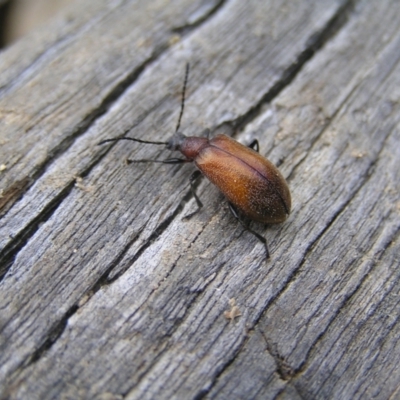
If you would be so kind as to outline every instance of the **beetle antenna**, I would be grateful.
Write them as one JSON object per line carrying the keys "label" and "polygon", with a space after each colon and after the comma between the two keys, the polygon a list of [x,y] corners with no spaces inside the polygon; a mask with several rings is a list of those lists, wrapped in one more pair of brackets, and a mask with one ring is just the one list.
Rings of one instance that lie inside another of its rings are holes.
{"label": "beetle antenna", "polygon": [[184,81],[182,93],[182,97],[180,114],[179,116],[177,125],[175,133],[176,132],[178,132],[180,126],[181,120],[183,114],[185,101],[185,94],[188,77],[189,71],[189,63],[187,63],[186,66],[185,76]]}
{"label": "beetle antenna", "polygon": [[114,142],[122,140],[128,140],[137,142],[141,143],[150,144],[162,145],[166,145],[169,143],[167,142],[149,141],[139,139],[135,138],[125,137],[121,137],[119,138],[114,138],[106,139],[98,143],[98,145],[101,145],[110,142]]}

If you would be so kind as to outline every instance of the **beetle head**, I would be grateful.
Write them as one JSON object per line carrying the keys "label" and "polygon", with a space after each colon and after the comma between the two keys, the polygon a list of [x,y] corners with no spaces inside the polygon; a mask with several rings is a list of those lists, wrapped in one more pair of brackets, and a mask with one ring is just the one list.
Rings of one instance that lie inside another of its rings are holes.
{"label": "beetle head", "polygon": [[168,140],[166,145],[167,149],[172,151],[179,150],[181,146],[186,139],[186,136],[180,132],[177,132]]}

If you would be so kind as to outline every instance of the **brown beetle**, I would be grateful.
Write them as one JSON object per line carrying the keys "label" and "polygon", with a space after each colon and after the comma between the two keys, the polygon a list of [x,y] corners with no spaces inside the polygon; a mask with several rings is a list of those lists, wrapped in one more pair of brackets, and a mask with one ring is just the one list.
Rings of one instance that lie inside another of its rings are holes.
{"label": "brown beetle", "polygon": [[183,114],[186,84],[188,76],[189,66],[187,65],[183,88],[181,109],[175,134],[166,142],[147,141],[135,138],[123,137],[103,140],[100,144],[122,140],[131,140],[136,142],[163,145],[173,151],[180,151],[186,158],[172,158],[164,160],[135,160],[131,162],[157,162],[171,164],[193,162],[197,168],[190,178],[191,189],[198,206],[197,210],[188,217],[198,212],[203,205],[195,192],[194,182],[202,174],[218,187],[228,200],[230,209],[233,214],[245,228],[253,234],[265,245],[267,257],[269,257],[269,253],[266,239],[251,229],[240,219],[238,211],[250,219],[268,224],[282,222],[290,215],[291,205],[291,195],[286,181],[275,165],[258,153],[258,141],[254,140],[248,148],[228,136],[220,134],[211,139],[204,137],[187,137],[179,132],[180,122]]}

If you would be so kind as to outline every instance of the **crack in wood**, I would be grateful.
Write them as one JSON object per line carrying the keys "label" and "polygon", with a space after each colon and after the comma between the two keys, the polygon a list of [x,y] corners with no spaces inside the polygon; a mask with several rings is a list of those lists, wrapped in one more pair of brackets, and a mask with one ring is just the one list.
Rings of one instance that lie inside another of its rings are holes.
{"label": "crack in wood", "polygon": [[[311,140],[309,148],[307,149],[307,153],[311,153],[313,148],[318,142],[322,136],[327,130],[343,108],[347,103],[351,96],[352,96],[362,83],[361,79],[344,98],[342,102],[338,105],[337,109],[333,112],[331,116],[326,117],[326,123],[322,127],[319,133]],[[307,154],[302,158],[294,165],[286,179],[289,181],[295,173],[298,168],[307,160]]]}
{"label": "crack in wood", "polygon": [[1,216],[2,218],[7,211],[7,206],[11,203],[13,203],[22,195],[20,194],[25,192],[30,183],[30,178],[27,177],[21,180],[16,181],[10,186],[6,190],[5,192],[0,193],[0,213],[4,208],[5,212]]}
{"label": "crack in wood", "polygon": [[[194,399],[199,400],[203,399],[212,389],[215,384],[220,376],[228,369],[230,365],[232,365],[240,353],[247,343],[251,335],[247,334],[241,336],[242,341],[241,342],[235,351],[227,361],[221,368],[216,370],[216,372],[212,378],[212,380],[208,387],[201,389],[198,393],[194,395]],[[229,322],[226,322],[226,326],[229,326]],[[214,342],[218,340],[217,336],[214,341]],[[209,344],[212,345],[212,343]]]}
{"label": "crack in wood", "polygon": [[[279,353],[277,349],[273,348],[275,347],[270,344],[270,340],[266,336],[262,329],[257,329],[260,333],[266,344],[266,349],[270,355],[274,358],[277,367],[275,371],[281,380],[286,382],[290,382],[291,378],[295,376],[296,372],[285,360]],[[257,328],[255,326],[253,329]]]}
{"label": "crack in wood", "polygon": [[36,232],[41,224],[49,219],[61,203],[67,197],[74,186],[74,182],[72,182],[67,186],[51,201],[47,205],[38,216],[33,219],[20,233],[12,238],[13,240],[0,251],[0,282],[4,276],[11,267],[15,258],[28,241]]}
{"label": "crack in wood", "polygon": [[48,334],[46,338],[42,344],[37,348],[25,362],[24,364],[19,366],[20,369],[25,369],[36,363],[54,344],[64,331],[68,323],[69,318],[76,313],[79,308],[77,305],[73,305],[65,314],[63,318],[57,322],[53,328],[49,330]]}
{"label": "crack in wood", "polygon": [[200,400],[204,398],[212,389],[215,385],[218,380],[218,379],[229,367],[234,364],[235,361],[247,343],[248,343],[250,336],[248,333],[246,336],[242,336],[242,341],[229,360],[222,366],[221,366],[220,370],[217,370],[211,381],[211,382],[207,388],[205,388],[201,389],[199,393],[197,393],[194,397],[195,400]]}
{"label": "crack in wood", "polygon": [[[107,278],[103,283],[108,285],[120,278],[129,268],[133,264],[137,261],[140,257],[153,243],[156,239],[162,235],[169,226],[182,211],[185,205],[191,197],[192,195],[190,191],[183,197],[183,198],[177,207],[171,215],[164,220],[153,232],[146,241],[129,261],[129,265],[116,274],[111,278]],[[129,249],[134,242],[131,242],[124,248],[120,255],[115,263],[113,263],[113,268],[109,272],[118,265],[118,263],[122,260]]]}
{"label": "crack in wood", "polygon": [[[343,304],[339,307],[338,311],[334,316],[322,334],[318,336],[315,342],[308,352],[309,355],[313,349],[314,349],[320,340],[323,335],[329,330],[331,323],[342,311],[346,303],[347,303],[352,299],[368,278],[369,278],[367,273],[353,291],[346,296],[345,296]],[[373,312],[371,311],[367,319],[357,326],[357,332],[365,325],[370,317],[375,313],[378,308],[386,299],[384,296],[375,306]],[[333,367],[333,371],[341,361],[346,354],[346,351],[343,351],[340,357],[338,357],[334,366]],[[378,258],[378,259],[370,261],[372,265],[370,270],[371,272],[381,257]],[[298,372],[300,373],[304,371],[306,368],[307,361],[304,362],[305,365],[301,365]],[[400,319],[399,315],[393,322],[390,326],[395,326]],[[326,379],[322,381],[320,387],[321,391],[324,385],[324,383],[330,378],[326,375]],[[352,323],[352,319],[343,327],[343,331]],[[350,347],[352,342],[350,340],[345,348],[347,349]],[[397,236],[399,230],[398,228],[393,236]],[[384,338],[379,338],[379,342],[382,343],[384,340]],[[338,341],[341,337],[341,333],[338,337]],[[390,237],[389,244],[392,240]],[[315,393],[318,395],[319,391]],[[367,307],[365,305],[364,309]],[[306,361],[308,358],[306,356]],[[390,329],[387,330],[390,332]]]}
{"label": "crack in wood", "polygon": [[176,27],[172,29],[172,31],[181,35],[186,33],[192,30],[208,20],[218,12],[225,4],[228,0],[215,0],[217,1],[207,3],[196,12],[196,14],[191,16],[191,19],[184,24]]}
{"label": "crack in wood", "polygon": [[[131,260],[129,266],[120,271],[111,278],[108,277],[112,271],[124,257],[131,247],[133,243],[137,240],[144,228],[142,228],[126,246],[117,258],[109,267],[98,280],[81,298],[85,298],[85,303],[99,291],[103,287],[111,284],[122,276],[129,268],[144,252],[168,227],[171,223],[182,210],[186,201],[192,196],[189,191],[174,212],[164,221],[155,230],[149,237],[144,245],[142,246]],[[32,355],[28,363],[24,368],[28,367],[40,359],[41,355],[51,348],[56,341],[61,336],[67,325],[69,318],[73,316],[79,308],[78,306],[73,306],[60,321],[55,328],[49,331],[48,337],[42,346],[36,351]],[[57,207],[68,195],[74,186],[72,183],[71,187],[57,203],[53,208],[47,211],[48,216],[47,219],[51,216]],[[6,254],[7,260],[15,257],[18,252],[24,245],[29,238],[21,238],[20,241],[24,240],[20,247],[9,252],[11,254]],[[36,232],[38,225],[44,221],[40,219],[31,229]],[[170,274],[178,262],[176,261],[166,277]],[[7,270],[12,264],[12,260],[9,263]],[[200,294],[202,291],[192,292]],[[80,304],[80,299],[77,303]],[[153,290],[150,295],[154,292]],[[1,272],[1,264],[0,269]]]}
{"label": "crack in wood", "polygon": [[289,66],[283,71],[282,76],[261,98],[259,101],[244,114],[234,120],[222,122],[219,126],[226,124],[231,126],[235,130],[243,130],[245,126],[254,120],[260,114],[263,105],[270,102],[282,92],[295,78],[305,65],[315,54],[319,50],[336,36],[336,35],[348,22],[358,0],[349,0],[343,3],[343,4],[327,23],[324,28],[310,36],[306,42],[305,48]]}
{"label": "crack in wood", "polygon": [[[325,327],[324,331],[319,334],[312,345],[309,349],[303,363],[299,365],[299,367],[294,370],[294,375],[290,378],[292,379],[301,374],[307,369],[307,367],[309,356],[314,350],[317,346],[321,340],[329,330],[332,323],[343,310],[348,302],[357,294],[361,287],[363,287],[365,281],[369,279],[369,275],[382,257],[385,251],[382,251],[377,258],[371,258],[370,262],[371,266],[369,270],[351,292],[347,293],[337,310]],[[400,226],[398,226],[396,230],[386,239],[387,246],[385,246],[385,250],[388,249],[394,238],[397,237],[400,231]],[[382,300],[377,304],[375,308],[378,308],[379,304],[386,300],[383,297]],[[338,357],[337,364],[339,364],[342,357]],[[398,322],[394,321],[393,326]],[[400,320],[400,316],[399,318],[396,320]]]}
{"label": "crack in wood", "polygon": [[[143,379],[154,366],[156,366],[160,359],[174,346],[173,335],[180,327],[180,324],[174,323],[169,330],[164,333],[165,340],[159,340],[158,343],[161,343],[159,353],[153,358],[151,363],[148,366],[138,377],[137,381],[141,383]],[[184,314],[180,319],[181,321],[185,320],[186,316],[190,314],[192,307],[196,302],[197,298],[200,296],[203,291],[189,291],[188,300],[186,304],[186,310]],[[139,384],[134,384],[123,393],[123,397],[128,396]],[[218,267],[219,270],[224,267],[225,263],[221,263]],[[137,310],[130,316],[130,318],[136,314]],[[153,294],[155,290],[150,293],[149,297]],[[176,264],[175,262],[173,268],[175,268]],[[212,280],[206,283],[209,284]]]}

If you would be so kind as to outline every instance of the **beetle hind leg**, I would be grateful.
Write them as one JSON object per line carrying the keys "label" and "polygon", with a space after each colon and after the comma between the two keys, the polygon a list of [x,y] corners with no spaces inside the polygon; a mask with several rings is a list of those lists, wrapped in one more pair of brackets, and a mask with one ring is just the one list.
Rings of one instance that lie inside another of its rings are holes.
{"label": "beetle hind leg", "polygon": [[257,139],[255,139],[246,147],[248,147],[256,151],[257,152],[259,152],[259,143]]}
{"label": "beetle hind leg", "polygon": [[232,214],[239,222],[243,227],[246,230],[253,234],[259,241],[263,243],[266,251],[266,259],[270,258],[268,246],[266,238],[259,234],[253,230],[245,223],[243,221],[239,216],[239,215],[237,211],[232,203],[228,202],[229,208]]}

